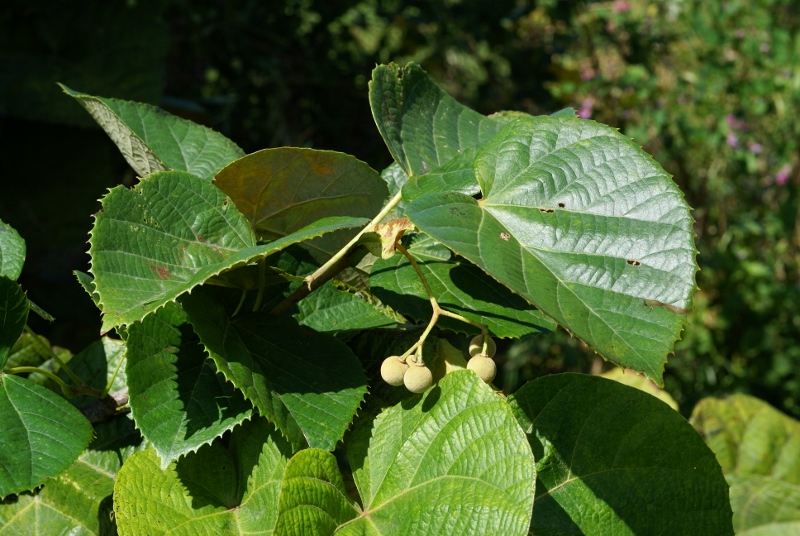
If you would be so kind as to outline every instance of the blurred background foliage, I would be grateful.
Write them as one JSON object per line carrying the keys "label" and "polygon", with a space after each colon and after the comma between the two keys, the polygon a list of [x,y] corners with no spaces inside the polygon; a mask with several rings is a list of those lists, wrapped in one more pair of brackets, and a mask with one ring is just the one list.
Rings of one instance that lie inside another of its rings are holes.
{"label": "blurred background foliage", "polygon": [[[0,10],[0,135],[5,163],[0,192],[0,217],[21,231],[30,249],[22,282],[32,299],[59,318],[55,325],[34,325],[54,343],[77,350],[95,339],[100,327],[96,309],[71,276],[72,269],[87,270],[86,235],[104,189],[135,179],[112,145],[76,104],[59,93],[55,80],[86,93],[150,102],[225,133],[248,151],[291,144],[353,153],[380,171],[391,159],[371,120],[366,87],[375,63],[417,61],[453,96],[485,114],[508,108],[540,115],[573,105],[581,116],[614,125],[643,145],[676,179],[694,210],[699,256],[698,290],[684,335],[666,369],[665,384],[686,415],[702,396],[735,392],[748,392],[800,417],[800,127],[796,118],[800,103],[800,7],[795,0],[645,0],[614,1],[498,0],[494,2],[403,0],[115,0],[43,1],[6,0]],[[501,344],[502,384],[509,391],[530,378],[561,371],[599,372],[607,367],[579,342],[560,333]]]}

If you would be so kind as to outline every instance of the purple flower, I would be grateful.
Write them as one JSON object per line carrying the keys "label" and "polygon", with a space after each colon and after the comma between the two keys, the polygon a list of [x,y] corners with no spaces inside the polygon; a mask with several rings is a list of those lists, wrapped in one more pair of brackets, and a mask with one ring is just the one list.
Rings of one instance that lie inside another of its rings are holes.
{"label": "purple flower", "polygon": [[739,140],[737,135],[732,133],[731,133],[726,136],[726,141],[729,147],[733,149],[737,148],[739,144]]}
{"label": "purple flower", "polygon": [[613,11],[617,13],[622,13],[630,10],[631,6],[629,2],[621,0],[616,0],[613,5]]}
{"label": "purple flower", "polygon": [[584,119],[589,119],[592,115],[592,111],[595,100],[591,97],[587,97],[582,103],[577,113],[579,118]]}
{"label": "purple flower", "polygon": [[751,152],[755,154],[759,154],[762,152],[763,148],[761,144],[756,142],[749,142],[748,144],[748,148]]}
{"label": "purple flower", "polygon": [[737,118],[732,114],[728,114],[724,117],[729,127],[735,130],[745,130],[746,126],[744,122]]}
{"label": "purple flower", "polygon": [[777,173],[775,179],[776,184],[783,186],[788,182],[789,175],[792,170],[792,164],[785,164]]}

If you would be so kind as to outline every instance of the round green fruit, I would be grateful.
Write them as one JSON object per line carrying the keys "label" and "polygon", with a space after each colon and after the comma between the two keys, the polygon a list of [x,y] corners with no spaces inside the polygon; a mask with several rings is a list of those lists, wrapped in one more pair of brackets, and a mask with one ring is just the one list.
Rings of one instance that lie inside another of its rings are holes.
{"label": "round green fruit", "polygon": [[482,355],[478,354],[470,359],[467,364],[467,369],[474,371],[480,379],[487,383],[489,383],[495,378],[497,370],[496,364],[492,358],[486,355]]}
{"label": "round green fruit", "polygon": [[396,386],[404,385],[404,376],[409,366],[409,365],[400,360],[399,356],[390,356],[384,360],[381,366],[381,376],[389,385]]}
{"label": "round green fruit", "polygon": [[[478,335],[471,339],[469,346],[469,355],[473,357],[482,353],[483,351],[483,339],[482,335]],[[489,357],[493,357],[496,352],[496,344],[490,336],[487,341],[487,346],[486,353]]]}
{"label": "round green fruit", "polygon": [[403,378],[403,382],[408,390],[413,393],[422,393],[432,385],[432,371],[422,364],[417,364],[408,367]]}

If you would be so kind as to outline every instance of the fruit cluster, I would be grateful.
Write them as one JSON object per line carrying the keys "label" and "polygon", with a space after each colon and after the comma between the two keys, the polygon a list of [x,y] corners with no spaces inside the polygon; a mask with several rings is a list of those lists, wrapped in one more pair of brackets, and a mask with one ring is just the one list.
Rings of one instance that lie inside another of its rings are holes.
{"label": "fruit cluster", "polygon": [[[406,356],[388,356],[381,365],[381,376],[389,385],[396,386],[404,385],[411,393],[422,393],[432,385],[433,377],[431,370],[424,364],[423,360],[413,354]],[[489,383],[494,379],[497,369],[493,357],[496,352],[496,344],[492,338],[482,334],[475,337],[470,341],[469,348],[470,359],[467,365],[467,369],[474,371],[484,382]]]}

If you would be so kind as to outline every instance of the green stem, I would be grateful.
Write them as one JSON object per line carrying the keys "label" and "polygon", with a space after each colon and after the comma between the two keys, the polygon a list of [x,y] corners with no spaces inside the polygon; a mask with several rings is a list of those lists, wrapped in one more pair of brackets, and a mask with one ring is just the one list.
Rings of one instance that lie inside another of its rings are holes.
{"label": "green stem", "polygon": [[17,367],[12,367],[4,371],[11,374],[32,373],[38,373],[43,375],[57,383],[60,387],[65,397],[69,399],[73,397],[73,394],[69,386],[60,378],[51,372],[37,367],[25,366],[21,366]]}
{"label": "green stem", "polygon": [[247,294],[247,289],[245,288],[246,289],[242,289],[242,294],[240,300],[237,305],[237,306],[232,315],[232,317],[235,317],[240,311],[245,301]]}
{"label": "green stem", "polygon": [[76,386],[83,387],[88,387],[86,383],[74,373],[60,357],[48,346],[43,343],[35,332],[27,325],[25,325],[25,331],[31,335],[35,343],[45,350],[58,365],[66,373]]}
{"label": "green stem", "polygon": [[380,223],[399,202],[402,198],[401,192],[398,192],[384,207],[379,214],[372,219],[350,242],[342,248],[330,259],[311,275],[305,278],[306,285],[312,290],[311,286],[315,280],[323,276],[342,259],[366,232],[370,232],[376,224]]}
{"label": "green stem", "polygon": [[107,384],[101,394],[100,399],[105,398],[108,394],[117,376],[122,364],[127,359],[123,358],[124,359],[120,359],[116,367],[115,368],[113,373]]}
{"label": "green stem", "polygon": [[266,264],[265,259],[261,258],[258,262],[259,278],[259,285],[258,292],[255,303],[253,307],[253,312],[257,312],[260,310],[265,290]]}

